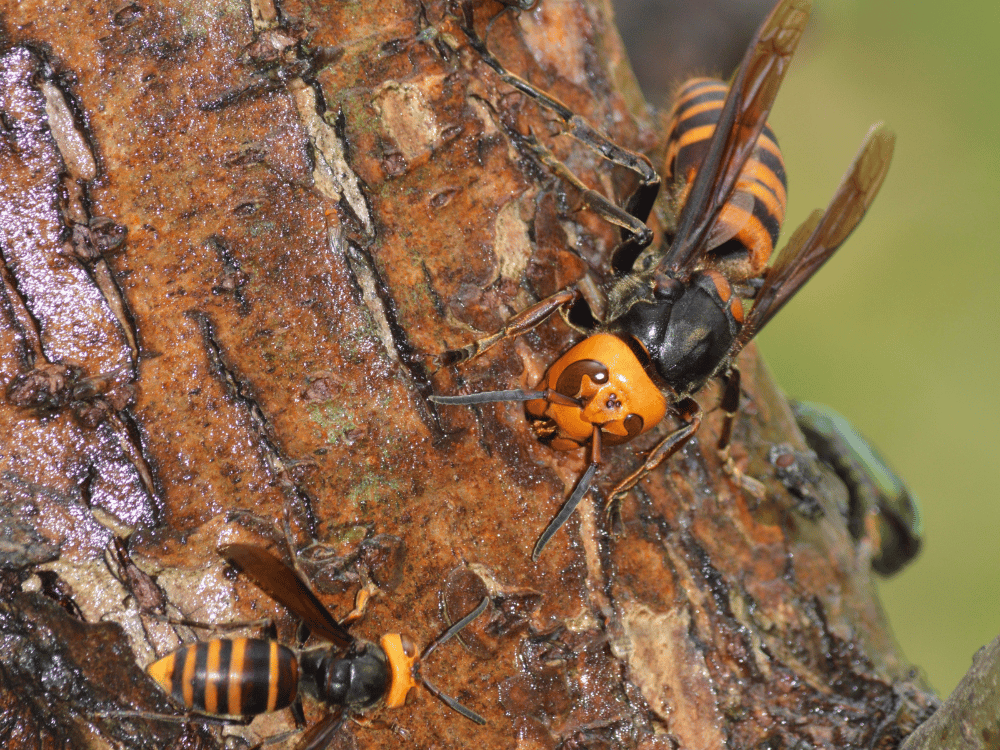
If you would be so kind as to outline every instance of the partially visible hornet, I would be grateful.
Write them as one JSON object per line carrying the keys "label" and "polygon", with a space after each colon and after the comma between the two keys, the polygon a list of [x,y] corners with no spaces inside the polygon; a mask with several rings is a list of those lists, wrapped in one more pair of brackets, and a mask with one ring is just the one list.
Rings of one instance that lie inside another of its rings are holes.
{"label": "partially visible hornet", "polygon": [[410,690],[420,684],[460,714],[481,725],[486,720],[441,691],[420,674],[420,667],[432,651],[458,633],[485,609],[489,600],[485,597],[477,608],[449,629],[420,654],[407,636],[386,633],[378,644],[354,637],[338,622],[295,571],[263,548],[233,543],[218,552],[272,598],[302,618],[313,634],[326,642],[296,650],[271,639],[219,638],[186,645],[147,667],[149,675],[180,704],[197,715],[238,722],[263,713],[291,708],[299,726],[305,724],[299,694],[306,693],[327,706],[330,711],[300,737],[295,750],[320,750],[328,746],[349,716],[383,705],[390,708],[402,706]]}

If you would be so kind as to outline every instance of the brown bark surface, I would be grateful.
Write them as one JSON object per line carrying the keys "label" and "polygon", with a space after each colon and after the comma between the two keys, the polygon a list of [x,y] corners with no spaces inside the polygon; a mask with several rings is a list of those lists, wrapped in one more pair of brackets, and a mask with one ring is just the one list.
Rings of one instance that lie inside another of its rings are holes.
{"label": "brown bark surface", "polygon": [[[426,399],[433,392],[530,386],[576,335],[557,318],[465,365],[431,374],[420,355],[470,343],[534,301],[592,272],[602,278],[617,235],[524,148],[517,134],[533,131],[590,186],[621,196],[631,179],[559,133],[551,117],[498,80],[467,45],[451,4],[410,0],[383,2],[19,2],[0,0],[0,317],[0,378],[10,386],[0,404],[0,563],[4,571],[0,609],[0,738],[13,747],[217,747],[215,727],[99,715],[117,709],[176,712],[140,668],[204,632],[159,621],[151,612],[213,623],[274,616],[283,639],[293,640],[294,618],[245,580],[231,576],[215,549],[238,540],[286,553],[282,524],[288,517],[303,569],[332,611],[342,617],[366,580],[380,591],[353,632],[370,639],[399,630],[425,645],[488,592],[491,609],[423,669],[439,686],[489,719],[478,728],[420,690],[403,709],[375,714],[400,729],[349,724],[337,739],[340,747],[621,748],[894,748],[936,705],[893,645],[870,581],[870,548],[853,544],[843,520],[844,488],[815,465],[811,513],[775,476],[770,447],[805,448],[786,404],[751,346],[741,359],[745,392],[733,449],[742,468],[768,488],[763,502],[742,494],[713,451],[721,418],[714,387],[698,395],[709,416],[694,442],[632,492],[610,520],[587,500],[535,565],[530,550],[584,467],[583,455],[553,452],[534,441],[519,405],[440,409]],[[655,152],[656,134],[643,110],[605,3],[543,0],[539,10],[496,22],[488,40],[510,69],[550,91],[622,144]],[[643,439],[609,451],[602,488],[629,472],[670,424]],[[253,741],[292,728],[287,711],[235,729]],[[479,31],[501,6],[485,2],[475,8]],[[310,722],[324,710],[306,702]]]}

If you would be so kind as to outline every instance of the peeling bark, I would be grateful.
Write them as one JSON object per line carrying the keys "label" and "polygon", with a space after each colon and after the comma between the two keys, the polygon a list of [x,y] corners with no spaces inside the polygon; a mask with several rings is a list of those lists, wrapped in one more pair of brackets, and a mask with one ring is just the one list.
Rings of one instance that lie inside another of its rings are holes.
{"label": "peeling bark", "polygon": [[[532,156],[518,135],[534,132],[587,183],[612,196],[627,193],[631,180],[567,137],[535,105],[500,82],[469,48],[448,3],[184,2],[0,3],[0,377],[9,387],[0,409],[5,444],[0,450],[0,638],[0,736],[8,747],[218,747],[219,728],[105,714],[113,710],[174,711],[140,667],[205,632],[161,621],[160,614],[216,623],[272,616],[284,641],[294,641],[295,619],[252,585],[229,574],[215,549],[233,541],[261,545],[287,556],[286,521],[303,571],[335,614],[345,614],[365,581],[380,591],[354,632],[369,639],[398,630],[425,645],[488,593],[491,609],[424,668],[439,686],[489,719],[477,728],[420,690],[404,709],[376,714],[400,731],[347,724],[337,742],[344,747],[894,748],[937,706],[892,642],[871,583],[871,547],[853,542],[842,515],[844,487],[817,464],[807,513],[767,459],[771,446],[784,443],[813,463],[790,412],[751,345],[741,357],[745,396],[735,435],[735,457],[768,491],[762,503],[742,494],[713,451],[721,421],[715,387],[698,395],[708,415],[694,442],[634,490],[611,519],[587,500],[535,564],[530,550],[582,470],[585,457],[539,446],[515,404],[444,410],[426,399],[434,391],[531,386],[575,335],[557,318],[459,368],[430,372],[422,355],[466,344],[540,298],[593,273],[605,278],[617,232],[575,202],[577,197]],[[551,92],[625,146],[655,153],[658,137],[640,102],[606,5],[598,0],[543,0],[540,9],[494,23],[488,42],[511,69]],[[633,470],[670,424],[610,451],[602,489]],[[255,741],[293,727],[287,711],[223,730]],[[481,25],[501,7],[486,2],[475,10]],[[323,708],[306,703],[310,723]]]}

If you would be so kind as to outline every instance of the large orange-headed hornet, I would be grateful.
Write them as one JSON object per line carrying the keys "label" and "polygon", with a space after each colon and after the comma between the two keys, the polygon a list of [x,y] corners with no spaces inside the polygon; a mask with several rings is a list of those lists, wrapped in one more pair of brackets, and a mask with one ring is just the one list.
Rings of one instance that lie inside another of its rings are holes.
{"label": "large orange-headed hornet", "polygon": [[[505,70],[472,29],[471,10],[466,6],[466,32],[475,51],[503,80],[563,119],[569,133],[613,162],[637,172],[640,184],[622,207],[586,187],[531,136],[522,136],[543,162],[580,190],[584,204],[622,229],[623,242],[613,251],[604,320],[582,330],[589,335],[553,363],[535,390],[513,390],[431,398],[442,404],[475,404],[496,401],[526,401],[526,413],[538,438],[558,451],[589,447],[589,464],[564,506],[542,534],[533,551],[534,560],[590,489],[602,460],[602,446],[624,443],[654,428],[668,413],[681,423],[650,452],[643,465],[610,490],[609,502],[629,490],[647,473],[680,449],[698,431],[703,411],[693,397],[715,376],[724,380],[721,406],[727,414],[719,445],[726,453],[741,390],[734,358],[849,236],[878,192],[891,160],[895,136],[879,124],[871,129],[826,210],[816,211],[794,233],[771,267],[767,266],[785,210],[785,179],[781,156],[766,120],[810,13],[810,0],[780,0],[758,30],[730,83],[696,78],[681,87],[674,109],[666,154],[668,228],[660,245],[652,245],[653,233],[645,224],[659,191],[660,180],[647,159],[614,144],[559,101]],[[475,356],[503,340],[529,331],[557,311],[565,312],[582,300],[579,289],[565,289],[517,314],[499,332],[436,358],[440,365],[456,364]],[[747,314],[741,298],[754,300]]]}
{"label": "large orange-headed hornet", "polygon": [[185,646],[150,665],[146,671],[170,695],[189,710],[208,717],[236,720],[291,707],[299,725],[304,723],[299,693],[306,693],[332,709],[327,715],[303,734],[296,746],[296,750],[318,750],[325,748],[351,713],[363,712],[381,705],[392,708],[402,706],[410,690],[420,683],[454,710],[480,725],[486,720],[441,691],[420,674],[420,665],[440,645],[452,638],[487,608],[488,597],[469,615],[457,622],[420,654],[407,636],[386,633],[377,644],[353,637],[332,615],[294,570],[262,548],[234,543],[219,550],[220,554],[268,595],[300,617],[315,636],[328,642],[295,650],[269,639],[218,638]]}

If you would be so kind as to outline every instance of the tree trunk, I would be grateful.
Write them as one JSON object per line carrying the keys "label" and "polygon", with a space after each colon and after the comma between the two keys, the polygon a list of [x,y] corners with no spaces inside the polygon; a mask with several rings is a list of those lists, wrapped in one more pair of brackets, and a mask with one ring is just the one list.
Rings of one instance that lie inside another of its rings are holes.
{"label": "tree trunk", "polygon": [[[893,645],[871,584],[870,547],[853,543],[842,516],[844,487],[812,462],[789,410],[751,345],[741,358],[744,396],[733,443],[738,464],[768,489],[763,502],[742,493],[713,450],[722,418],[717,387],[697,396],[708,415],[695,441],[631,492],[611,518],[587,500],[535,564],[530,551],[586,464],[582,452],[556,453],[536,442],[519,406],[438,407],[427,399],[432,392],[530,386],[576,335],[558,317],[466,364],[432,373],[422,355],[468,344],[533,302],[590,274],[605,278],[618,231],[579,205],[579,196],[533,157],[518,134],[535,133],[588,184],[611,196],[625,194],[632,178],[560,132],[552,116],[499,80],[466,43],[455,6],[442,2],[141,2],[31,3],[0,0],[0,247],[3,287],[0,360],[8,397],[0,402],[3,600],[0,604],[0,735],[9,747],[218,747],[220,729],[106,712],[178,713],[140,668],[206,631],[161,621],[156,613],[214,623],[273,616],[282,640],[293,642],[295,618],[247,581],[232,576],[215,549],[232,541],[268,547],[287,559],[286,519],[300,566],[334,614],[346,614],[360,585],[372,583],[379,593],[353,631],[363,638],[400,630],[425,645],[488,593],[490,610],[428,661],[422,674],[489,720],[477,727],[420,690],[404,708],[374,714],[398,730],[347,724],[337,738],[340,747],[619,748],[894,748],[937,704]],[[539,10],[498,19],[487,40],[510,69],[556,96],[624,146],[655,153],[659,141],[637,93],[606,4],[598,0],[542,0]],[[768,452],[778,444],[811,467],[811,513],[777,478]],[[607,453],[602,490],[633,469],[671,424]],[[293,728],[286,711],[222,730],[257,740]],[[474,10],[479,33],[501,5],[483,1]],[[325,709],[306,701],[311,724]]]}

